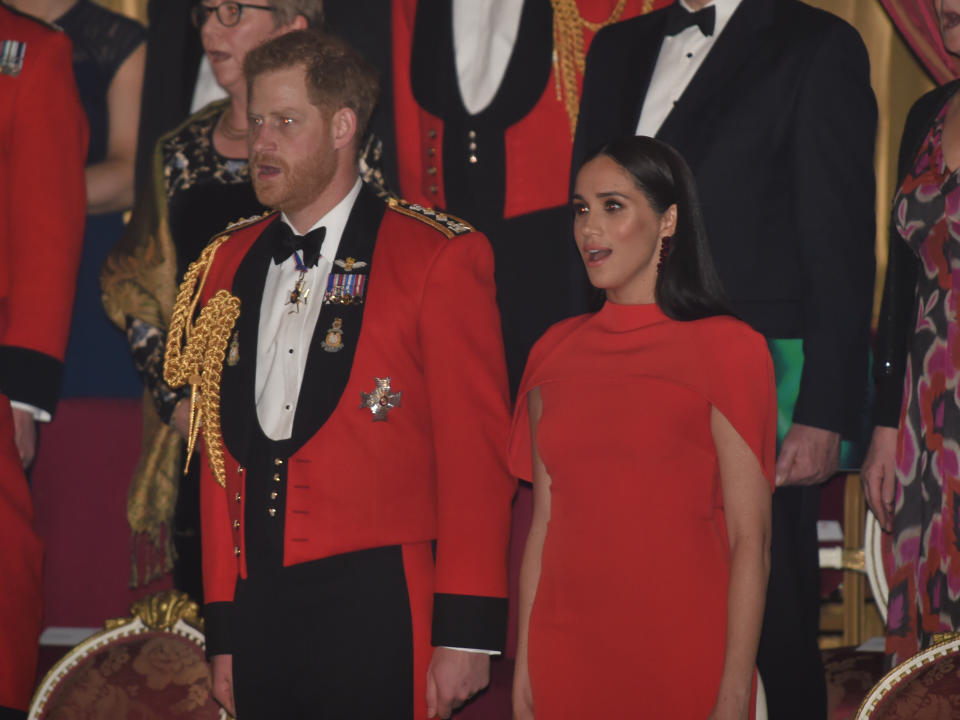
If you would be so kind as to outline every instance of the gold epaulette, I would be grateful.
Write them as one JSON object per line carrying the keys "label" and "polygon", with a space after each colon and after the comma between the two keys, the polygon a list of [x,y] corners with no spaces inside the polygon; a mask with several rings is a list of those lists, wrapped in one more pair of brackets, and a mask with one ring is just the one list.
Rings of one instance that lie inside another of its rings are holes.
{"label": "gold epaulette", "polygon": [[190,462],[199,430],[203,429],[209,464],[216,480],[222,488],[226,483],[225,466],[220,429],[219,403],[221,374],[229,337],[240,312],[240,300],[224,289],[218,290],[196,317],[196,309],[218,248],[230,238],[230,232],[215,237],[189,267],[180,286],[169,326],[164,365],[164,381],[174,389],[191,384],[191,406],[186,465]]}
{"label": "gold epaulette", "polygon": [[391,196],[387,202],[389,208],[401,214],[420,220],[445,234],[448,239],[474,231],[475,228],[463,220],[449,213],[439,211],[416,204],[409,203],[405,200],[396,198]]}
{"label": "gold epaulette", "polygon": [[235,231],[254,224],[278,212],[277,210],[268,210],[263,213],[245,218],[240,218],[235,221],[228,223],[224,230],[213,239],[215,239],[221,234]]}

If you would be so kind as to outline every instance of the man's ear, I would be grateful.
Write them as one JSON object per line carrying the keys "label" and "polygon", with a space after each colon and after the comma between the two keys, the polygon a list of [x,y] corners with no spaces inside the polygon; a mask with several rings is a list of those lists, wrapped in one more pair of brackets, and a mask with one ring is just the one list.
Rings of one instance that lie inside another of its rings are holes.
{"label": "man's ear", "polygon": [[349,145],[355,137],[357,133],[357,116],[351,108],[345,107],[336,111],[332,117],[332,129],[334,138],[335,148],[339,150]]}

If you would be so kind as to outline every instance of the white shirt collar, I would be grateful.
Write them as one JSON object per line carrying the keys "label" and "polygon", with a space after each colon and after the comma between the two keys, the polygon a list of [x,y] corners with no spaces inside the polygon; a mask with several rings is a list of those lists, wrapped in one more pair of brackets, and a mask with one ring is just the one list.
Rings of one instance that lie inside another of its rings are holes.
{"label": "white shirt collar", "polygon": [[[713,0],[704,7],[713,6],[716,8],[715,23],[713,37],[718,37],[733,14],[741,2],[741,0]],[[690,12],[695,12],[685,0],[679,0],[680,5]]]}
{"label": "white shirt collar", "polygon": [[[350,191],[339,203],[307,230],[309,232],[322,226],[327,227],[320,251],[323,258],[332,263],[336,255],[342,235],[356,199],[362,187],[362,180],[358,177]],[[285,213],[281,213],[281,220],[288,225],[295,234],[299,234],[288,218]]]}

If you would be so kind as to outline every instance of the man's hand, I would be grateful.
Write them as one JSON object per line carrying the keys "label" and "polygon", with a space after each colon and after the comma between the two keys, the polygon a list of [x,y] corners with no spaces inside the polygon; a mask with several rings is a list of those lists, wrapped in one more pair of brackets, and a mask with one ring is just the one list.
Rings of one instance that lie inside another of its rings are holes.
{"label": "man's hand", "polygon": [[895,467],[898,429],[889,427],[877,426],[873,432],[868,450],[861,469],[861,476],[866,500],[877,518],[881,527],[888,532],[893,530],[893,515],[896,486]]}
{"label": "man's hand", "polygon": [[171,415],[170,424],[184,439],[188,438],[190,427],[190,415],[191,403],[190,399],[183,398],[177,402]]}
{"label": "man's hand", "polygon": [[428,717],[450,718],[451,714],[477,693],[488,685],[490,672],[490,658],[489,654],[462,651],[438,646],[434,651],[427,674],[427,689],[426,694]]}
{"label": "man's hand", "polygon": [[211,656],[212,678],[212,693],[214,698],[232,717],[236,716],[233,686],[232,665],[232,654],[219,654]]}
{"label": "man's hand", "polygon": [[24,469],[28,468],[34,460],[36,448],[36,423],[31,412],[18,408],[11,408],[13,417],[14,429],[14,440]]}
{"label": "man's hand", "polygon": [[839,466],[840,434],[832,431],[795,423],[790,428],[783,442],[776,465],[776,486],[817,485],[835,474]]}

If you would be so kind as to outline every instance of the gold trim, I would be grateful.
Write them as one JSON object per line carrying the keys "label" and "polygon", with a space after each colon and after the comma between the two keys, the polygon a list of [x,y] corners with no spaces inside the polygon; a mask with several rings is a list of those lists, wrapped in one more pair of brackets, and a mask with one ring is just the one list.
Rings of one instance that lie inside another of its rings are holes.
{"label": "gold trim", "polygon": [[880,679],[863,700],[855,716],[855,720],[869,720],[885,697],[900,686],[905,680],[926,667],[942,659],[960,653],[960,633],[945,633],[934,635],[935,639],[945,636],[949,639],[938,642],[896,666]]}
{"label": "gold trim", "polygon": [[240,312],[240,300],[224,289],[218,290],[201,311],[195,323],[191,324],[217,250],[232,235],[224,234],[211,241],[201,254],[200,258],[190,265],[181,284],[171,320],[168,334],[164,367],[164,380],[174,389],[189,383],[191,387],[190,429],[188,435],[186,464],[188,467],[202,426],[207,452],[207,459],[216,480],[221,487],[226,488],[225,464],[220,427],[219,404],[221,375],[229,338]]}
{"label": "gold trim", "polygon": [[[553,59],[555,79],[557,86],[557,99],[564,102],[569,121],[571,137],[574,136],[577,125],[580,99],[577,78],[583,76],[585,69],[586,52],[583,34],[585,29],[595,33],[610,24],[617,22],[622,16],[626,7],[626,0],[619,0],[605,21],[598,23],[588,21],[580,15],[576,0],[551,0],[553,11],[553,28],[554,44]],[[646,0],[641,13],[649,12],[654,0]]]}
{"label": "gold trim", "polygon": [[449,239],[464,234],[475,231],[475,229],[471,224],[452,214],[424,207],[418,204],[411,204],[406,200],[390,197],[387,201],[388,208],[398,213],[418,220],[427,224],[443,233]]}

